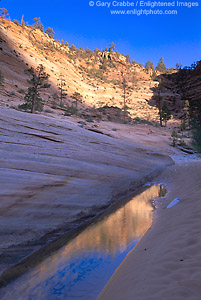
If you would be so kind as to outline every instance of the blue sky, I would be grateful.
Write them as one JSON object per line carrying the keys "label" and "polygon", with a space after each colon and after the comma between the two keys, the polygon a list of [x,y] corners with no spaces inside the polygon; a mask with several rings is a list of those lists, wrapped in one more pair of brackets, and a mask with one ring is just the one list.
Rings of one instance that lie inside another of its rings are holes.
{"label": "blue sky", "polygon": [[[151,8],[153,10],[177,10],[177,15],[144,15],[138,16],[133,14],[121,15],[111,15],[110,10],[124,10],[145,9],[149,10],[151,7],[140,6],[139,1],[136,7],[136,1],[128,0],[129,3],[134,2],[135,7],[124,7],[116,6],[117,2],[122,2],[124,1],[95,1],[93,6],[89,5],[90,0],[59,0],[55,1],[39,0],[30,1],[20,0],[1,0],[0,7],[6,7],[12,20],[15,19],[20,20],[23,13],[25,22],[32,24],[34,17],[40,17],[45,29],[49,26],[53,28],[56,34],[54,38],[66,40],[77,47],[87,47],[93,50],[97,48],[103,49],[113,41],[116,45],[116,49],[120,52],[126,54],[130,54],[131,58],[140,63],[144,63],[149,59],[156,65],[162,55],[167,67],[175,66],[176,62],[181,62],[183,66],[190,65],[195,61],[200,60],[201,46],[201,4],[197,7],[177,7],[177,1],[166,1],[162,0],[159,2],[169,2],[176,5],[168,8],[160,7]],[[110,2],[110,8],[103,6],[98,6],[99,3],[105,3]],[[189,3],[193,1],[186,1]]]}

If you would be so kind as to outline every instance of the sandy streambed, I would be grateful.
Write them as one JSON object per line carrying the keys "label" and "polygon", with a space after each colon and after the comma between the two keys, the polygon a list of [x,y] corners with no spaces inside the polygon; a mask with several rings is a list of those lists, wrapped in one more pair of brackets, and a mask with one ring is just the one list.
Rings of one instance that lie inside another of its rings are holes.
{"label": "sandy streambed", "polygon": [[[186,161],[177,161],[175,165],[165,170],[160,179],[167,184],[169,193],[167,195],[166,199],[159,203],[154,220],[154,224],[134,250],[127,257],[117,270],[114,275],[101,294],[98,299],[135,300],[185,300],[196,300],[201,299],[201,237],[200,233],[201,213],[201,161]],[[181,201],[178,204],[168,209],[167,206],[175,197]]]}

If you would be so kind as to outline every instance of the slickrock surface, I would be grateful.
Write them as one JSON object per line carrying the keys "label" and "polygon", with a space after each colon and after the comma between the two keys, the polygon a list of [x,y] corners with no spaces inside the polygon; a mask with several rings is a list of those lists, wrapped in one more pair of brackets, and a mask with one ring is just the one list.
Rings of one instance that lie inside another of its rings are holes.
{"label": "slickrock surface", "polygon": [[172,159],[159,154],[170,144],[168,130],[139,125],[135,126],[101,122],[97,132],[90,131],[85,128],[81,128],[72,118],[66,119],[53,118],[40,115],[34,115],[13,110],[0,108],[0,180],[1,184],[0,195],[0,234],[1,238],[0,251],[0,270],[2,271],[10,265],[17,262],[22,256],[19,251],[30,241],[35,241],[55,230],[61,230],[66,231],[72,228],[72,224],[85,217],[93,216],[113,202],[118,200],[122,196],[129,193],[154,176],[166,166],[172,164]]}

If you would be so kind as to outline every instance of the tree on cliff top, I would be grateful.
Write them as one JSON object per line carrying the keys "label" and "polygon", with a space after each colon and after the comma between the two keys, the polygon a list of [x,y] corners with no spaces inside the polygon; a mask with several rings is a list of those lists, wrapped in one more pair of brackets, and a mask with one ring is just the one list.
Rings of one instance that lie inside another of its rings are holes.
{"label": "tree on cliff top", "polygon": [[166,71],[166,67],[164,63],[164,59],[165,58],[161,57],[157,66],[156,69],[157,70],[162,73],[165,73]]}
{"label": "tree on cliff top", "polygon": [[0,8],[0,16],[3,18],[7,18],[5,17],[9,16],[8,12],[6,8]]}
{"label": "tree on cliff top", "polygon": [[109,51],[110,52],[114,51],[115,47],[115,44],[113,42],[110,44]]}
{"label": "tree on cliff top", "polygon": [[44,31],[44,27],[40,19],[40,17],[37,18],[37,17],[32,20],[34,20],[34,24],[31,26],[35,29],[38,29],[42,31],[43,33]]}
{"label": "tree on cliff top", "polygon": [[45,32],[49,37],[53,39],[54,37],[55,32],[54,31],[51,27],[48,27],[45,31]]}
{"label": "tree on cliff top", "polygon": [[154,70],[154,65],[150,60],[148,61],[147,61],[145,65],[145,68],[146,70],[148,74],[149,70]]}

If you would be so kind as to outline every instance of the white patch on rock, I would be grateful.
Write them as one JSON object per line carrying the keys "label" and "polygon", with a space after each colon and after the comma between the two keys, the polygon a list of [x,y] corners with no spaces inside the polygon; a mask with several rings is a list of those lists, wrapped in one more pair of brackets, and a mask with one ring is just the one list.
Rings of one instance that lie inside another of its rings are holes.
{"label": "white patch on rock", "polygon": [[170,208],[174,206],[180,202],[181,201],[177,198],[174,199],[174,200],[170,202],[170,204],[166,207],[169,208]]}

